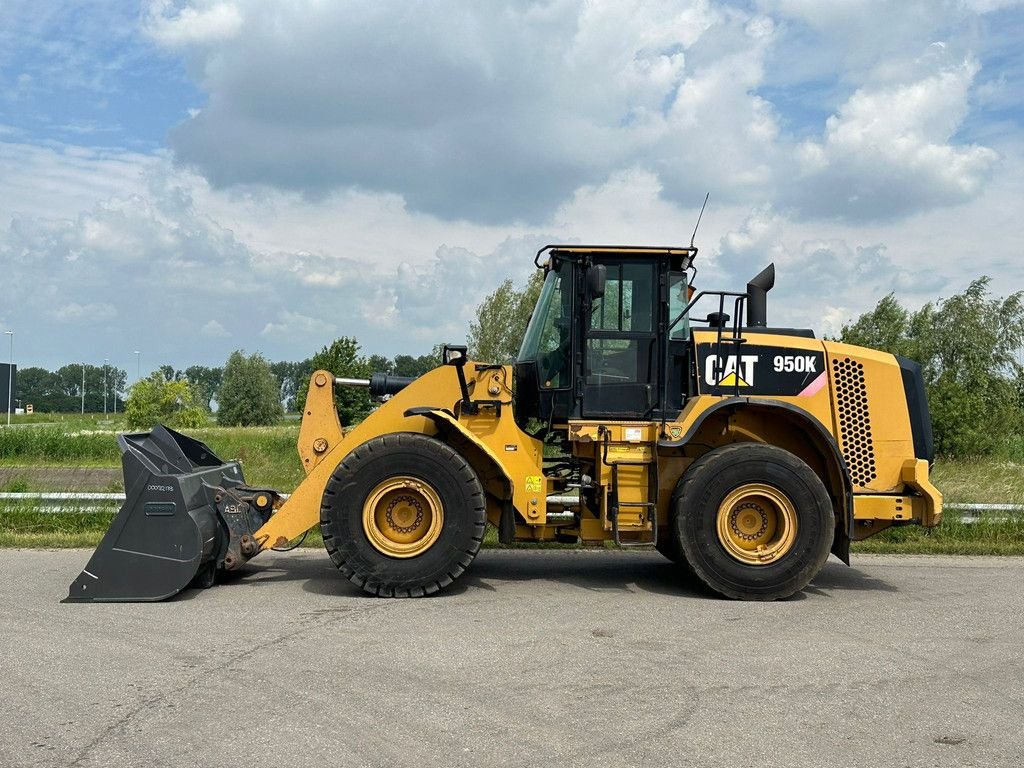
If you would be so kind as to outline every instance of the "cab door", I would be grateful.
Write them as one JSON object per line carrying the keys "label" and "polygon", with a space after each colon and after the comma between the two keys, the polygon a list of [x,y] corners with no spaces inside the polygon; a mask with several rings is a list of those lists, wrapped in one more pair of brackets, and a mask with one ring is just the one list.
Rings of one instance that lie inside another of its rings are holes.
{"label": "cab door", "polygon": [[657,273],[655,261],[641,259],[613,260],[597,257],[594,263],[606,265],[607,273],[604,296],[592,299],[588,310],[584,312],[584,332],[582,378],[582,417],[589,418],[640,419],[650,417],[656,407],[659,361],[657,332]]}

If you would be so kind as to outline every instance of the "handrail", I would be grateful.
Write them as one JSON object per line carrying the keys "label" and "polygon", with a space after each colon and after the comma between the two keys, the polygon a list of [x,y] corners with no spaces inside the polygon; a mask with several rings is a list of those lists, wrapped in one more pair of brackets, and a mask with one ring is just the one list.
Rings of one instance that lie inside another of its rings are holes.
{"label": "handrail", "polygon": [[[662,376],[659,401],[659,406],[662,416],[661,420],[660,437],[666,437],[668,388],[669,344],[672,330],[684,317],[688,316],[692,308],[705,296],[719,296],[719,316],[723,315],[726,297],[734,297],[732,338],[723,339],[723,325],[718,323],[716,340],[716,356],[722,360],[722,344],[727,343],[739,345],[746,341],[739,332],[742,325],[742,318],[748,296],[745,292],[721,291],[700,291],[693,296],[677,317],[668,324],[665,330],[663,343]],[[739,384],[737,380],[735,387],[737,397],[739,394]],[[696,346],[693,351],[696,355]]]}

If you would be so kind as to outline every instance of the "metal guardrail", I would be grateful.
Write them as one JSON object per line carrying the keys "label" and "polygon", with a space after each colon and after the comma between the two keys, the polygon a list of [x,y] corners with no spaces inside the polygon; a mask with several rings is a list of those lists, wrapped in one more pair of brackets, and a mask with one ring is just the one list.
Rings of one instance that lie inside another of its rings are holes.
{"label": "metal guardrail", "polygon": [[70,500],[93,501],[124,501],[125,493],[99,493],[55,492],[0,492],[0,500],[30,500],[53,501]]}
{"label": "metal guardrail", "polygon": [[[81,492],[0,492],[0,511],[27,503],[36,502],[39,506],[32,506],[33,510],[48,513],[84,513],[110,510],[125,500],[125,493]],[[280,494],[281,498],[287,499],[291,494]],[[7,500],[13,503],[6,505]]]}
{"label": "metal guardrail", "polygon": [[125,493],[109,493],[91,492],[87,493],[61,492],[1,492],[0,497],[0,510],[15,508],[34,503],[32,510],[45,513],[84,513],[111,510],[124,501]]}
{"label": "metal guardrail", "polygon": [[[35,502],[40,504],[39,511],[52,512],[86,512],[109,509],[125,500],[125,493],[34,492],[0,492],[0,508],[12,506],[1,503],[7,501],[20,503]],[[944,512],[959,513],[962,520],[972,522],[982,518],[983,514],[989,512],[1000,512],[1009,513],[1006,517],[1016,517],[1024,514],[1024,504],[982,503],[952,503],[944,505]],[[281,494],[281,498],[288,498],[289,494]]]}
{"label": "metal guardrail", "polygon": [[1024,505],[1013,504],[958,503],[960,504],[943,504],[944,513],[959,514],[961,522],[969,524],[979,522],[986,513],[999,512],[1005,513],[997,516],[989,516],[988,519],[994,522],[1002,522],[1024,516]]}

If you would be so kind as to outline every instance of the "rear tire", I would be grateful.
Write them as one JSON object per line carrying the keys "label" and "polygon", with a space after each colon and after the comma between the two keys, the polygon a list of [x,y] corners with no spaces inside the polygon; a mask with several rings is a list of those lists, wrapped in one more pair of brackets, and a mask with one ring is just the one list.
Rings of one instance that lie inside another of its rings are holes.
{"label": "rear tire", "polygon": [[471,466],[451,447],[431,437],[414,433],[394,433],[372,439],[350,452],[336,468],[325,489],[321,509],[321,529],[326,550],[337,567],[351,581],[368,593],[380,596],[413,597],[434,594],[454,582],[475,558],[482,541],[486,522],[484,490]]}
{"label": "rear tire", "polygon": [[819,477],[799,458],[777,447],[743,442],[712,450],[693,463],[682,477],[673,496],[673,520],[680,547],[692,571],[706,586],[722,595],[736,599],[768,601],[788,597],[806,587],[827,560],[834,532],[834,513],[829,495]]}

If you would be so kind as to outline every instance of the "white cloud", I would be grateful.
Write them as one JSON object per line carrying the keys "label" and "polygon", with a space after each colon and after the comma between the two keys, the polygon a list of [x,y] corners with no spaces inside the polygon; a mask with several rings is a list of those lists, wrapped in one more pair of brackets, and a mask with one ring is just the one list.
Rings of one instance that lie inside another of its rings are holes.
{"label": "white cloud", "polygon": [[613,174],[600,184],[582,186],[551,215],[556,231],[576,233],[587,242],[617,243],[676,244],[689,240],[703,195],[694,189],[689,203],[692,207],[681,208],[664,198],[662,184],[657,174],[641,168],[633,168]]}
{"label": "white cloud", "polygon": [[92,207],[97,201],[133,193],[141,195],[146,193],[146,175],[166,162],[166,158],[122,150],[96,149],[66,145],[41,145],[24,142],[0,141],[0,177],[5,181],[0,186],[0,222],[5,222],[14,214],[30,216],[43,215],[49,218],[74,218],[83,210]]}
{"label": "white cloud", "polygon": [[234,36],[215,45],[196,42],[187,46],[187,57],[201,87],[209,94],[207,106],[171,131],[170,142],[179,159],[219,187],[265,183],[317,196],[345,189],[398,193],[412,211],[428,212],[449,220],[538,225],[580,185],[596,183],[625,168],[643,166],[660,174],[668,196],[682,199],[681,180],[695,178],[723,198],[748,195],[768,184],[777,126],[770,104],[753,92],[762,81],[762,60],[776,37],[771,19],[697,0],[663,4],[563,2],[543,7],[442,6],[381,1],[357,6],[313,2],[278,5],[272,15],[241,3],[242,26]]}
{"label": "white cloud", "polygon": [[[548,242],[687,243],[706,190],[712,195],[697,238],[701,288],[739,288],[769,260],[779,263],[778,287],[769,302],[771,319],[833,330],[893,288],[913,304],[943,286],[963,284],[962,272],[987,273],[1009,287],[1024,284],[1016,245],[1024,188],[1018,115],[1017,39],[974,11],[998,10],[999,0],[924,2],[768,0],[599,3],[570,0],[545,3],[447,7],[396,2],[340,4],[302,0],[273,4],[198,0],[151,4],[140,16],[147,37],[135,44],[152,58],[152,40],[168,48],[169,71],[179,56],[207,100],[172,131],[171,149],[147,153],[45,143],[17,126],[0,134],[0,266],[10,303],[2,308],[7,322],[39,336],[25,347],[56,365],[86,349],[116,356],[116,350],[159,349],[169,362],[219,364],[237,343],[277,359],[301,359],[337,335],[357,336],[366,352],[422,354],[437,341],[462,339],[477,302],[507,276],[521,283],[532,270],[532,253]],[[81,91],[100,95],[117,82],[95,51],[83,58],[63,39],[46,66],[26,68],[23,84],[5,49],[22,37],[44,39],[62,14],[40,10],[49,19],[0,31],[0,85],[35,93],[83,69]],[[60,322],[57,312],[70,307],[94,308],[94,321]],[[53,125],[74,126],[75,115],[57,114]]]}
{"label": "white cloud", "polygon": [[174,8],[169,0],[154,0],[149,7],[144,26],[147,33],[161,44],[170,47],[179,47],[191,44],[207,44],[224,42],[237,34],[243,23],[243,18],[240,10],[235,4],[228,2],[201,2],[193,6],[187,6],[171,16],[167,13]]}
{"label": "white cloud", "polygon": [[259,335],[266,337],[276,337],[288,340],[297,345],[301,345],[305,348],[330,343],[337,336],[338,328],[334,323],[318,318],[287,310],[283,310],[277,313],[277,322],[267,322]]}
{"label": "white cloud", "polygon": [[229,338],[231,334],[219,321],[211,319],[202,326],[199,331],[202,336],[210,338]]}
{"label": "white cloud", "polygon": [[902,251],[895,253],[884,244],[870,239],[872,234],[850,229],[819,228],[818,236],[809,236],[805,230],[771,209],[757,209],[737,228],[726,233],[719,241],[712,260],[709,279],[733,290],[741,290],[748,280],[770,262],[776,263],[776,286],[768,296],[769,324],[812,328],[822,334],[836,334],[844,324],[870,308],[885,294],[895,291],[901,299],[911,304],[922,302],[949,283],[949,279],[940,268],[922,272],[914,262],[913,254]]}
{"label": "white cloud", "polygon": [[908,83],[858,89],[826,123],[823,139],[805,141],[796,150],[798,176],[791,194],[804,211],[812,214],[852,219],[897,217],[926,208],[964,202],[978,195],[993,170],[999,156],[990,148],[972,145],[958,146],[950,142],[966,115],[969,89],[979,65],[971,60],[939,69],[923,79]]}
{"label": "white cloud", "polygon": [[72,302],[61,307],[56,311],[55,316],[59,321],[69,323],[95,324],[112,320],[117,317],[118,311],[113,305],[105,302],[82,304]]}
{"label": "white cloud", "polygon": [[[34,159],[41,185],[72,172],[81,181],[66,200],[55,192],[54,211],[74,210],[81,188],[112,189],[120,178],[133,179],[125,195],[104,198],[67,217],[53,217],[38,209],[11,217],[0,233],[0,251],[10,303],[4,307],[6,321],[26,330],[25,344],[38,362],[56,366],[87,349],[115,360],[119,350],[159,349],[169,363],[221,364],[235,346],[260,350],[272,359],[302,359],[340,334],[358,337],[366,352],[421,354],[439,341],[461,341],[479,301],[507,276],[521,284],[532,271],[535,250],[550,242],[687,243],[696,218],[701,196],[683,209],[666,198],[658,174],[638,168],[616,173],[600,184],[581,186],[552,214],[543,232],[446,222],[409,211],[392,195],[342,194],[306,203],[294,195],[256,187],[240,192],[213,191],[197,176],[172,170],[166,160],[140,162],[133,173],[124,173],[128,160],[66,150],[45,154],[56,168]],[[989,273],[1008,286],[1024,283],[1015,248],[1018,212],[1024,201],[1024,162],[1009,154],[1007,169],[981,198],[957,208],[879,224],[803,221],[771,206],[724,205],[713,196],[698,232],[700,287],[738,289],[771,259],[779,264],[778,287],[770,300],[770,319],[823,329],[850,319],[893,288],[910,303],[927,301],[941,285],[960,284],[965,262],[973,274]],[[110,305],[118,314],[85,322],[60,322],[53,307]],[[25,185],[25,200],[43,197]]]}
{"label": "white cloud", "polygon": [[[425,211],[441,219],[534,230],[578,190],[637,169],[657,175],[665,199],[688,207],[707,190],[721,204],[797,206],[807,214],[869,221],[962,201],[980,194],[996,159],[992,149],[958,141],[978,66],[970,51],[969,28],[978,18],[958,3],[775,0],[749,5],[700,1],[607,4],[568,0],[547,6],[446,8],[383,1],[358,7],[309,2],[279,5],[271,15],[242,0],[236,4],[238,29],[217,44],[198,38],[185,43],[185,55],[209,103],[170,132],[177,158],[220,189],[263,185],[300,192],[305,200],[348,194],[394,195],[414,216]],[[785,113],[795,105],[822,114],[820,129]],[[791,86],[790,98],[811,100],[774,103],[779,84]],[[213,12],[209,1],[181,11]],[[806,81],[822,92],[800,95]]]}
{"label": "white cloud", "polygon": [[961,0],[964,7],[972,12],[983,13],[987,13],[1009,8],[1024,6],[1023,0]]}

